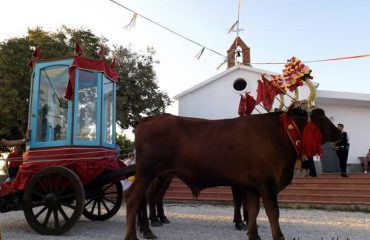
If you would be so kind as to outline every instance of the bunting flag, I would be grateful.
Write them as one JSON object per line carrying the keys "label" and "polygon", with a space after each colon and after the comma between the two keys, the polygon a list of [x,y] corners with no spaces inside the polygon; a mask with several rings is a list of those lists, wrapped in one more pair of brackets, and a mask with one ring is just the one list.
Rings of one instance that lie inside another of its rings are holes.
{"label": "bunting flag", "polygon": [[133,28],[134,27],[135,27],[138,14],[135,12],[132,17],[129,23],[125,26],[124,25],[124,29],[129,30]]}
{"label": "bunting flag", "polygon": [[262,76],[263,86],[263,98],[262,102],[266,110],[269,111],[271,110],[274,99],[277,94],[279,94],[279,90],[268,80],[266,79],[264,75],[260,75]]}
{"label": "bunting flag", "polygon": [[238,19],[230,28],[227,33],[230,33],[236,31],[235,26],[236,28],[239,22]]}
{"label": "bunting flag", "polygon": [[98,54],[101,60],[102,58],[103,60],[105,53],[105,48],[102,46],[100,46],[100,50],[99,50]]}
{"label": "bunting flag", "polygon": [[195,59],[196,57],[198,61],[199,60],[203,53],[205,49],[205,47],[204,47],[195,55]]}
{"label": "bunting flag", "polygon": [[80,46],[79,42],[77,42],[75,43],[74,54],[76,56],[81,56],[83,53],[83,51],[81,47]]}
{"label": "bunting flag", "polygon": [[254,109],[256,104],[256,100],[253,97],[248,94],[250,93],[245,92],[245,95],[241,95],[241,97],[238,112],[239,116],[247,116],[251,115],[251,114]]}
{"label": "bunting flag", "polygon": [[263,100],[264,96],[263,95],[263,82],[260,80],[258,80],[257,92],[256,105],[260,104]]}

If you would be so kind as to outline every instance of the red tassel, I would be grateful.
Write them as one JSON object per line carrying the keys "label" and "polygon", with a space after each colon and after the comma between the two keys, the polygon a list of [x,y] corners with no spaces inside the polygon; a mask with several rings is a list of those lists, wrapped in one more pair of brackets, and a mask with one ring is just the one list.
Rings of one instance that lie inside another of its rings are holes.
{"label": "red tassel", "polygon": [[314,123],[310,121],[306,126],[303,131],[302,144],[303,145],[302,154],[308,157],[312,157],[316,155],[321,156],[323,152],[321,142],[321,134],[320,130]]}

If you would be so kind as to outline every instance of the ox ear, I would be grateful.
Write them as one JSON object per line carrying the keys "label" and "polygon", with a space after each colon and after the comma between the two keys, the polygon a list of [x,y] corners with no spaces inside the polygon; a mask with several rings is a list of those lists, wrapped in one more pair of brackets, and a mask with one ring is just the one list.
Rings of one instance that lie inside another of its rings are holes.
{"label": "ox ear", "polygon": [[325,117],[325,111],[323,109],[319,108],[316,108],[312,110],[310,116],[310,117],[315,123],[315,120],[319,120],[317,119],[321,118]]}

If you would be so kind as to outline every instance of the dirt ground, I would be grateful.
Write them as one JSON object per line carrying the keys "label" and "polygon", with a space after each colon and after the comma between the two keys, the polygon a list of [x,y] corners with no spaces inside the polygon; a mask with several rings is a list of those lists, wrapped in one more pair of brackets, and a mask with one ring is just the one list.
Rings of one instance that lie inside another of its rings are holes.
{"label": "dirt ground", "polygon": [[[201,204],[179,204],[171,203],[165,205],[166,213],[171,223],[162,227],[152,228],[153,232],[157,235],[158,239],[169,240],[195,240],[199,239],[220,240],[230,239],[235,240],[243,240],[247,239],[247,235],[246,231],[236,231],[232,222],[232,216],[233,210],[232,206]],[[282,230],[287,240],[330,240],[334,239],[343,240],[366,240],[370,239],[370,214],[362,212],[349,212],[333,211],[281,209],[280,222]],[[85,239],[98,240],[124,240],[126,222],[125,215],[125,205],[122,209],[112,218],[104,222],[92,222],[82,216],[80,220],[70,231],[58,237],[46,236],[42,236],[33,231],[28,225],[25,219],[22,211],[4,213],[0,214],[1,234],[3,240],[40,240],[47,239],[70,240],[81,240]],[[271,239],[271,232],[267,217],[262,208],[258,218],[259,231],[262,239]]]}

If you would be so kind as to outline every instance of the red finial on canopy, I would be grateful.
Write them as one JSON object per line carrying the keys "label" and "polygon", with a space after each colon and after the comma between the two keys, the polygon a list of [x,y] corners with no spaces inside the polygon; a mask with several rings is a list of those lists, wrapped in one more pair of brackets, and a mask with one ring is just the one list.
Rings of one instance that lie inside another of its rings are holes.
{"label": "red finial on canopy", "polygon": [[75,45],[74,51],[74,55],[76,55],[81,56],[83,53],[83,51],[81,47],[80,46],[79,42],[76,42]]}

